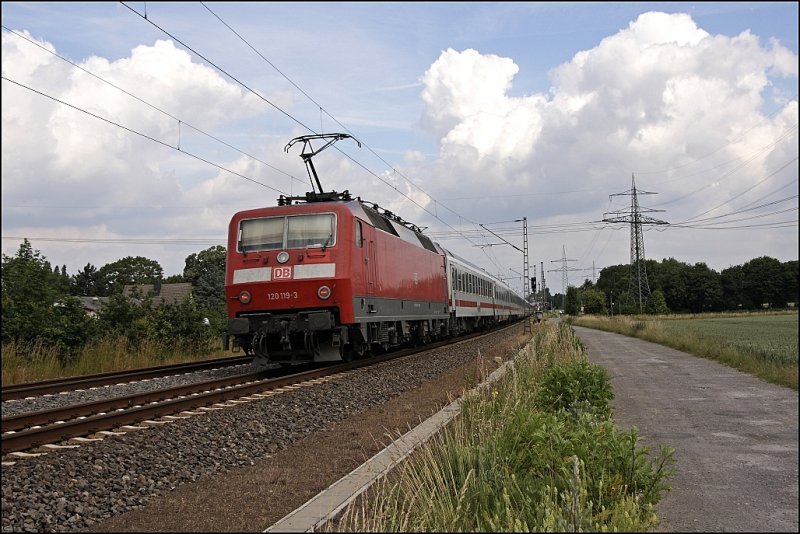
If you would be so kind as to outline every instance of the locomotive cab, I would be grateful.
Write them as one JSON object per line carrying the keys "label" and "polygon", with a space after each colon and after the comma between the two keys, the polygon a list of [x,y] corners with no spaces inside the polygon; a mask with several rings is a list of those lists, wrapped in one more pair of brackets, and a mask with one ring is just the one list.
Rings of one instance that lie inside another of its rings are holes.
{"label": "locomotive cab", "polygon": [[340,203],[287,206],[242,212],[232,218],[229,234],[229,251],[226,278],[226,294],[229,304],[228,334],[249,354],[254,354],[257,362],[335,361],[348,358],[350,352],[360,350],[351,344],[358,341],[349,328],[341,326],[343,300],[339,296],[347,292],[348,280],[342,278],[348,269],[347,247],[339,244],[353,237],[344,228],[350,220]]}
{"label": "locomotive cab", "polygon": [[[256,209],[236,213],[229,224],[225,286],[228,314],[228,335],[249,354],[255,354],[257,364],[344,360],[405,343],[425,342],[448,333],[450,322],[444,254],[420,229],[387,210],[351,197],[349,192],[324,192],[312,162],[314,156],[338,140],[352,137],[347,134],[315,134],[294,138],[285,148],[287,152],[296,143],[303,143],[302,157],[315,190],[302,197],[279,197],[277,207]],[[315,151],[310,144],[320,141],[327,142]]]}
{"label": "locomotive cab", "polygon": [[402,344],[426,342],[450,332],[444,256],[440,249],[417,229],[391,213],[344,193],[308,194],[295,203],[282,197],[276,207],[255,209],[236,213],[230,222],[226,275],[226,296],[228,307],[228,335],[260,364],[349,360]]}

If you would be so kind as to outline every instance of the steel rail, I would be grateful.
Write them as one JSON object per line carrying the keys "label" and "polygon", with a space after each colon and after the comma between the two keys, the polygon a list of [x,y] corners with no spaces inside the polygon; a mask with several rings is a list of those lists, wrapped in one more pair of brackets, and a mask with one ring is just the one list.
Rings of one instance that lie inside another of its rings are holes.
{"label": "steel rail", "polygon": [[[12,431],[2,435],[2,454],[27,450],[46,444],[55,443],[145,421],[247,396],[360,368],[436,349],[448,345],[456,345],[487,334],[497,332],[497,330],[477,332],[460,337],[403,350],[391,352],[368,358],[274,378],[269,378],[239,385],[230,385],[211,391],[205,391],[142,406],[134,406],[129,409],[118,409],[113,412],[64,421],[56,421],[44,426],[29,428],[18,432]],[[228,377],[232,380],[238,377]]]}
{"label": "steel rail", "polygon": [[252,356],[236,356],[196,362],[151,367],[125,371],[119,371],[32,382],[3,386],[0,392],[0,400],[4,401],[61,392],[122,383],[183,373],[241,364],[252,361]]}
{"label": "steel rail", "polygon": [[198,393],[161,402],[114,412],[49,424],[45,426],[30,428],[17,432],[4,433],[1,437],[3,454],[31,449],[45,444],[58,442],[144,421],[251,395],[359,368],[406,355],[401,353],[390,353],[381,356],[304,372],[237,385],[230,385],[216,390]]}
{"label": "steel rail", "polygon": [[[116,410],[122,410],[150,403],[159,402],[181,396],[189,395],[235,385],[250,381],[286,375],[286,369],[271,369],[254,373],[248,373],[177,386],[169,388],[139,393],[91,402],[20,414],[2,418],[2,433],[13,431],[19,431],[26,428],[71,420],[81,417],[87,417]],[[313,366],[295,366],[292,371],[303,371]]]}

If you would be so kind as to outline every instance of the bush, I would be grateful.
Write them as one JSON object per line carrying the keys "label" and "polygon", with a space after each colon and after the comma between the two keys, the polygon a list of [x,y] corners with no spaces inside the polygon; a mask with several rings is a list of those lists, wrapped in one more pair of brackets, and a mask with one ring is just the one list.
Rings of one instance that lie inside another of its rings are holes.
{"label": "bush", "polygon": [[452,532],[565,531],[647,531],[659,524],[653,508],[668,488],[666,480],[672,474],[673,450],[663,446],[659,455],[649,455],[649,448],[639,446],[638,430],[618,432],[609,416],[612,394],[609,378],[602,368],[589,364],[569,326],[539,328],[529,348],[518,356],[514,367],[501,382],[463,401],[461,416],[400,466],[397,474],[379,481],[368,504],[346,510],[338,531],[447,531]]}
{"label": "bush", "polygon": [[610,402],[614,397],[607,371],[603,368],[583,360],[553,366],[546,370],[541,380],[541,386],[537,393],[536,404],[540,409],[552,411],[563,410],[576,413],[585,411],[607,417],[611,415]]}

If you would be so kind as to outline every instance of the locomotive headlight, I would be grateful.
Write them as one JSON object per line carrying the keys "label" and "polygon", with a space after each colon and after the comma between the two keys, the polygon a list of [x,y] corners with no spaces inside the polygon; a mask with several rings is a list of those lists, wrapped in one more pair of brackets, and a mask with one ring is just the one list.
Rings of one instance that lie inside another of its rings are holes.
{"label": "locomotive headlight", "polygon": [[247,291],[241,291],[238,296],[238,300],[243,304],[248,304],[251,300],[251,294]]}
{"label": "locomotive headlight", "polygon": [[329,287],[327,286],[320,286],[317,293],[319,298],[324,299],[322,300],[328,299],[331,295],[331,291]]}
{"label": "locomotive headlight", "polygon": [[277,256],[277,261],[282,264],[286,263],[289,259],[290,257],[289,253],[285,251],[281,251]]}

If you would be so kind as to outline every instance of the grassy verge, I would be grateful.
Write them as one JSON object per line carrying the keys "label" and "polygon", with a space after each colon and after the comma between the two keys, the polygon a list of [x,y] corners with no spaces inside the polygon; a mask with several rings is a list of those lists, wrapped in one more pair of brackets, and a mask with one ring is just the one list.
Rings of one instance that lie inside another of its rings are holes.
{"label": "grassy verge", "polygon": [[57,378],[126,370],[154,366],[188,362],[222,357],[229,354],[220,349],[199,355],[196,351],[187,351],[179,347],[168,347],[152,342],[144,342],[133,348],[124,338],[102,340],[84,348],[76,358],[67,364],[62,364],[57,350],[37,344],[27,344],[7,343],[2,346],[2,385],[6,385]]}
{"label": "grassy verge", "polygon": [[536,328],[529,348],[518,356],[512,371],[495,385],[465,399],[460,416],[373,488],[366,497],[345,511],[335,528],[340,531],[475,531],[494,532],[517,531],[645,531],[659,524],[652,507],[668,489],[666,482],[672,471],[673,451],[663,447],[657,455],[640,446],[636,428],[622,433],[614,427],[609,403],[613,395],[605,369],[587,362],[582,346],[567,325],[545,324]]}
{"label": "grassy verge", "polygon": [[571,324],[613,332],[643,339],[716,361],[776,384],[798,390],[798,313],[768,314],[720,314],[664,316],[620,316],[616,317],[594,316],[584,316],[568,319]]}

